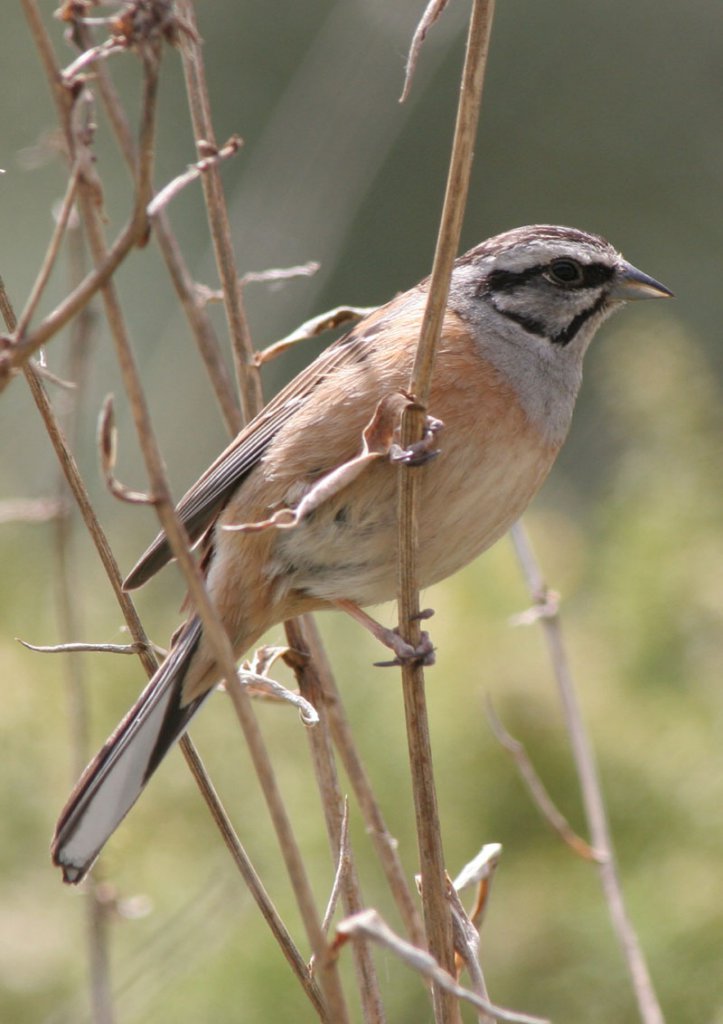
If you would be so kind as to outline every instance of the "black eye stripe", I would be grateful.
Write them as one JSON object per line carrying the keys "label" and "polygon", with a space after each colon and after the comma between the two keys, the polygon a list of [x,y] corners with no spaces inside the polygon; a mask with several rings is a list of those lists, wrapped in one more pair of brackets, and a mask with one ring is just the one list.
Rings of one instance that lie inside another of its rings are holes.
{"label": "black eye stripe", "polygon": [[604,284],[611,280],[615,273],[615,268],[606,264],[596,263],[583,266],[583,283],[579,287],[596,287]]}
{"label": "black eye stripe", "polygon": [[486,287],[492,292],[502,293],[513,291],[531,279],[541,275],[545,267],[541,265],[537,265],[518,272],[503,270],[494,270],[486,277]]}
{"label": "black eye stripe", "polygon": [[[532,266],[518,272],[499,269],[491,271],[486,280],[486,286],[489,291],[495,293],[511,293],[529,281],[537,277],[543,277],[549,270],[549,263]],[[615,271],[614,267],[601,263],[593,263],[581,266],[582,274],[582,279],[567,286],[570,290],[574,290],[599,287],[613,278]]]}

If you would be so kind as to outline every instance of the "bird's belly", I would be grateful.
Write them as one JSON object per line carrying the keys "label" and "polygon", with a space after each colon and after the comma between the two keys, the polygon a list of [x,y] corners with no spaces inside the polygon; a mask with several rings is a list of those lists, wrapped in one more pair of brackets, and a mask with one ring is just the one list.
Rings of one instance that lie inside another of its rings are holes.
{"label": "bird's belly", "polygon": [[[423,588],[456,572],[497,540],[521,514],[549,471],[557,450],[519,436],[504,446],[479,444],[448,445],[438,458],[420,469],[401,470],[422,474],[419,514],[418,577]],[[279,534],[270,571],[284,589],[293,589],[321,602],[345,599],[364,606],[393,599],[397,590],[397,475],[401,469],[386,462],[376,464],[293,529]]]}

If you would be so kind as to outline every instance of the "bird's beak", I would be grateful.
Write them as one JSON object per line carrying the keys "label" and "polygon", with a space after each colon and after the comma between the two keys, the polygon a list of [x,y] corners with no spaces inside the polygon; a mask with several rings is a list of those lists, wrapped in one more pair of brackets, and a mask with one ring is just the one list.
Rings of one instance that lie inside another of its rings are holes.
{"label": "bird's beak", "polygon": [[617,280],[611,292],[612,298],[625,301],[646,299],[674,297],[672,291],[651,277],[645,274],[627,262],[623,262],[619,272]]}

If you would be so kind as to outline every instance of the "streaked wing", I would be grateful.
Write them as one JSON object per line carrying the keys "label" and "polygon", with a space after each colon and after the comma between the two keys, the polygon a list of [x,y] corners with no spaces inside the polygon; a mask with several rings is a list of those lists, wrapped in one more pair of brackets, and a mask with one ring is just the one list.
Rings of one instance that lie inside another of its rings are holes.
{"label": "streaked wing", "polygon": [[[193,544],[201,536],[224,506],[232,493],[255,467],[282,426],[289,421],[315,388],[338,368],[354,360],[363,347],[374,342],[391,303],[366,317],[349,332],[331,345],[274,397],[262,411],[230,444],[183,497],[176,508]],[[164,533],[160,533],[141,557],[124,582],[124,589],[131,590],[142,585],[173,558],[172,553]],[[406,295],[391,301],[396,305]]]}

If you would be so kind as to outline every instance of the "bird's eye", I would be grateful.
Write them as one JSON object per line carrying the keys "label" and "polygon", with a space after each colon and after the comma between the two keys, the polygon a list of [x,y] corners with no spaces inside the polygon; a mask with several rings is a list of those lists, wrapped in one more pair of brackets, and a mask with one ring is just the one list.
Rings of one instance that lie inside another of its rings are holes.
{"label": "bird's eye", "polygon": [[568,286],[580,284],[583,282],[584,278],[582,267],[576,261],[566,258],[561,258],[552,261],[549,266],[549,278],[553,283]]}

